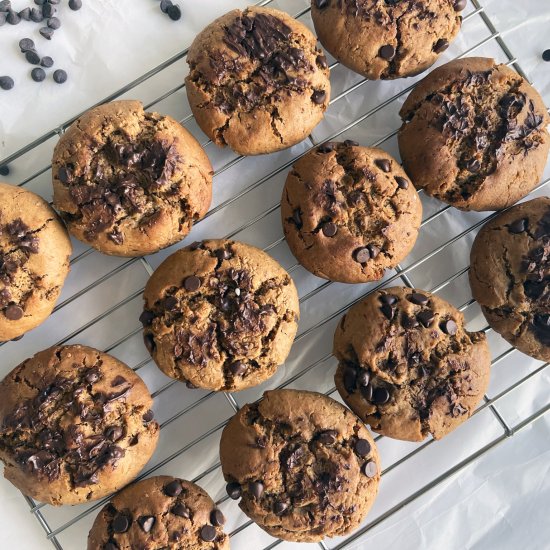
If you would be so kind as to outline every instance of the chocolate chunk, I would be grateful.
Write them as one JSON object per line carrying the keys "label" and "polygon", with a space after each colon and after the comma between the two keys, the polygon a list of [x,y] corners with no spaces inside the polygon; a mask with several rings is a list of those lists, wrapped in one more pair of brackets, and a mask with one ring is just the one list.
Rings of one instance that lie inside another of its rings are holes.
{"label": "chocolate chunk", "polygon": [[45,80],[46,76],[45,70],[39,67],[37,68],[32,69],[31,73],[31,77],[33,81],[37,82],[41,82]]}
{"label": "chocolate chunk", "polygon": [[419,312],[416,317],[419,322],[426,328],[430,327],[432,324],[434,320],[435,316],[434,312],[430,310],[425,310],[420,312]]}
{"label": "chocolate chunk", "polygon": [[403,189],[407,189],[409,184],[408,180],[402,177],[398,176],[397,176],[394,178],[399,188]]}
{"label": "chocolate chunk", "polygon": [[[8,176],[10,172],[9,166],[7,165],[0,165],[0,176]],[[1,86],[1,81],[0,83],[0,88]]]}
{"label": "chocolate chunk", "polygon": [[371,446],[367,439],[358,439],[355,444],[354,449],[356,453],[357,454],[362,457],[364,457],[368,455],[369,454],[371,450]]}
{"label": "chocolate chunk", "polygon": [[111,525],[112,530],[116,533],[125,533],[129,528],[131,522],[127,515],[121,514],[117,514],[113,519]]}
{"label": "chocolate chunk", "polygon": [[464,10],[467,4],[467,0],[455,0],[454,5],[453,3],[454,10],[458,12]]}
{"label": "chocolate chunk", "polygon": [[360,247],[353,252],[353,259],[358,263],[366,263],[371,257],[370,253],[367,247]]}
{"label": "chocolate chunk", "polygon": [[276,515],[280,515],[285,512],[288,508],[289,507],[288,503],[281,501],[276,501],[273,506],[273,510]]}
{"label": "chocolate chunk", "polygon": [[248,485],[248,489],[251,494],[256,500],[260,499],[264,491],[264,487],[263,483],[259,481],[254,481],[256,482],[250,482]]}
{"label": "chocolate chunk", "polygon": [[364,398],[369,401],[372,401],[373,393],[373,388],[372,384],[369,383],[368,385],[361,388],[361,393]]}
{"label": "chocolate chunk", "polygon": [[11,90],[14,86],[14,81],[11,77],[7,76],[0,76],[0,87],[1,89],[6,91]]}
{"label": "chocolate chunk", "polygon": [[433,51],[436,53],[440,53],[446,50],[449,46],[449,42],[447,39],[441,38],[436,41],[433,47]]}
{"label": "chocolate chunk", "polygon": [[155,523],[155,517],[148,515],[146,516],[140,516],[137,520],[138,523],[141,528],[145,533],[149,533],[153,527]]}
{"label": "chocolate chunk", "polygon": [[173,5],[173,2],[170,0],[161,0],[160,4],[160,8],[163,13],[167,13],[168,12],[168,8]]}
{"label": "chocolate chunk", "polygon": [[423,294],[419,293],[413,293],[407,297],[408,300],[414,304],[419,305],[426,305],[429,301],[429,297]]}
{"label": "chocolate chunk", "polygon": [[82,0],[69,0],[69,4],[68,2],[69,7],[71,10],[76,11],[80,10],[82,6]]}
{"label": "chocolate chunk", "polygon": [[456,322],[451,319],[444,322],[440,324],[440,326],[441,330],[447,334],[452,336],[456,335],[458,327],[457,326]]}
{"label": "chocolate chunk", "polygon": [[19,47],[22,53],[24,53],[31,50],[34,50],[35,46],[35,45],[32,39],[28,38],[24,38],[19,41]]}
{"label": "chocolate chunk", "polygon": [[216,528],[210,525],[205,525],[201,528],[200,533],[200,535],[202,539],[206,542],[211,542],[215,540],[216,536]]}
{"label": "chocolate chunk", "polygon": [[326,142],[318,147],[317,150],[320,153],[325,154],[329,153],[333,151],[335,147],[333,143],[329,142]]}
{"label": "chocolate chunk", "polygon": [[49,27],[42,27],[39,31],[40,35],[44,37],[46,39],[50,41],[54,34],[54,29],[53,29]]}
{"label": "chocolate chunk", "polygon": [[110,441],[115,442],[119,440],[120,440],[123,435],[123,430],[121,427],[115,426],[114,427],[110,427],[105,431],[105,435]]}
{"label": "chocolate chunk", "polygon": [[320,433],[318,437],[318,441],[322,444],[328,446],[334,445],[337,439],[338,433],[336,430],[327,430],[325,431]]}
{"label": "chocolate chunk", "polygon": [[242,493],[241,485],[237,482],[231,482],[226,485],[226,491],[229,497],[234,500],[238,500],[241,497]]}
{"label": "chocolate chunk", "polygon": [[163,301],[163,307],[164,307],[166,311],[174,311],[177,309],[178,303],[178,299],[173,296],[167,296]]}
{"label": "chocolate chunk", "polygon": [[30,50],[25,52],[25,57],[26,59],[30,64],[37,65],[39,64],[41,59],[39,55],[34,50]]}
{"label": "chocolate chunk", "polygon": [[5,309],[4,314],[7,319],[14,321],[21,319],[23,316],[24,312],[22,308],[16,305],[10,305]]}
{"label": "chocolate chunk", "polygon": [[40,65],[45,68],[50,68],[54,65],[54,61],[51,57],[47,56],[46,56],[42,58],[40,62]]}
{"label": "chocolate chunk", "polygon": [[53,72],[53,79],[56,83],[61,84],[65,83],[66,82],[68,77],[66,71],[62,70],[63,69],[59,69]]}
{"label": "chocolate chunk", "polygon": [[312,101],[316,104],[322,104],[325,102],[326,96],[326,92],[323,90],[315,90],[312,95],[311,97]]}
{"label": "chocolate chunk", "polygon": [[370,376],[369,372],[363,369],[360,369],[357,376],[357,383],[360,387],[364,387],[368,386],[370,380]]}
{"label": "chocolate chunk", "polygon": [[522,233],[527,230],[528,224],[528,220],[527,218],[523,218],[515,221],[511,223],[508,227],[508,231],[513,234],[518,234]]}
{"label": "chocolate chunk", "polygon": [[174,480],[164,486],[163,490],[166,495],[171,497],[175,497],[179,495],[182,491],[182,487],[181,482],[177,480]]}
{"label": "chocolate chunk", "polygon": [[220,527],[224,525],[226,521],[225,517],[222,512],[218,509],[215,509],[211,512],[210,516],[210,520],[212,524],[212,525]]}
{"label": "chocolate chunk", "polygon": [[387,159],[376,159],[375,161],[375,165],[383,171],[383,172],[388,173],[391,171],[391,164],[389,160]]}
{"label": "chocolate chunk", "polygon": [[221,261],[227,260],[233,257],[232,253],[228,250],[224,249],[219,249],[214,252],[215,256]]}
{"label": "chocolate chunk", "polygon": [[229,365],[229,369],[234,376],[241,376],[246,372],[247,368],[243,361],[235,361]]}
{"label": "chocolate chunk", "polygon": [[193,275],[186,278],[183,283],[184,288],[188,291],[191,292],[198,290],[201,286],[202,282],[201,282],[200,278],[197,277]]}
{"label": "chocolate chunk", "polygon": [[177,21],[182,18],[180,17],[182,16],[180,7],[177,5],[168,6],[167,13],[171,20],[176,21]]}
{"label": "chocolate chunk", "polygon": [[325,236],[330,238],[335,236],[338,232],[338,228],[336,224],[332,222],[328,222],[322,226],[322,232]]}
{"label": "chocolate chunk", "polygon": [[386,318],[390,321],[392,320],[395,314],[395,311],[393,307],[388,304],[382,304],[381,308],[380,309]]}
{"label": "chocolate chunk", "polygon": [[382,387],[377,387],[373,392],[371,401],[376,405],[380,405],[384,404],[389,401],[390,396],[389,392],[386,388]]}
{"label": "chocolate chunk", "polygon": [[[178,503],[171,510],[173,514],[178,516],[181,517],[189,519],[190,517],[190,511],[188,507],[183,504],[179,503]],[[169,495],[172,496],[174,495]]]}
{"label": "chocolate chunk", "polygon": [[357,370],[351,367],[346,367],[343,372],[343,381],[345,389],[348,393],[352,393],[355,391],[357,378]]}
{"label": "chocolate chunk", "polygon": [[143,421],[147,423],[152,421],[154,417],[154,413],[152,410],[148,410],[142,417]]}
{"label": "chocolate chunk", "polygon": [[154,313],[148,310],[144,310],[141,314],[139,318],[139,320],[142,324],[144,326],[150,326],[155,316]]}
{"label": "chocolate chunk", "polygon": [[380,48],[379,52],[379,56],[388,61],[391,61],[395,56],[395,52],[396,54],[395,48],[391,45],[385,45]]}
{"label": "chocolate chunk", "polygon": [[366,477],[371,478],[375,477],[377,475],[378,469],[376,464],[374,461],[370,461],[363,464],[363,465],[361,469],[362,472]]}

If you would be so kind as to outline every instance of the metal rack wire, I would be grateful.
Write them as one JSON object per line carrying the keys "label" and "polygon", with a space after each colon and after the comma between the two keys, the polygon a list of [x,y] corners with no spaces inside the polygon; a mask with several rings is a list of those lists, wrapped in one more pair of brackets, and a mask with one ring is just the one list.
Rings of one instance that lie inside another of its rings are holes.
{"label": "metal rack wire", "polygon": [[[368,537],[369,531],[500,444],[533,423],[550,410],[550,402],[513,424],[498,410],[499,403],[516,390],[542,374],[549,366],[545,362],[493,395],[487,395],[473,417],[488,411],[498,426],[498,433],[484,445],[475,449],[460,461],[446,465],[444,471],[371,519],[344,541],[318,543],[321,548],[341,549]],[[361,294],[347,294],[343,303],[305,328],[300,327],[293,349],[298,349],[340,317],[345,310],[371,292],[396,281],[413,288],[418,268],[426,266],[432,260],[475,232],[488,218],[477,221],[409,263],[398,267],[378,284],[368,285]],[[83,508],[76,507],[58,514],[51,506],[37,503],[25,496],[32,514],[44,529],[47,539],[58,549],[70,548],[62,541],[67,531],[91,521],[95,513],[109,499],[104,499]],[[220,421],[173,449],[167,447],[158,451],[159,457],[142,472],[140,479],[177,463],[179,458],[212,438],[216,438],[232,413],[242,404],[238,395],[224,394],[226,407]],[[154,262],[151,258],[122,259],[96,278],[62,299],[53,312],[61,312],[96,290],[101,285],[116,285],[117,278],[135,269],[142,270],[141,283],[152,273]],[[510,66],[526,78],[523,70],[478,0],[471,0],[470,9],[464,18],[464,25],[476,20],[480,21],[488,34],[459,55],[466,56],[474,54],[488,44],[496,44]],[[100,310],[57,340],[58,344],[72,342],[140,300],[144,284],[138,284],[134,290],[125,294],[123,298]],[[267,174],[229,196],[211,209],[201,224],[235,204],[243,204],[253,192],[285,172],[306,150],[281,163]],[[388,107],[394,107],[415,85],[410,85],[371,108],[323,140],[339,139]],[[161,419],[162,434],[171,427],[183,425],[188,417],[201,407],[212,403],[221,395],[211,392],[202,394],[178,410],[174,410]],[[329,351],[273,383],[271,387],[286,387],[298,384],[313,371],[329,370],[327,364],[334,359]],[[104,99],[109,101],[123,96],[184,58],[187,53],[185,49]],[[15,162],[53,138],[62,134],[77,117],[73,117],[3,160],[0,165]],[[198,483],[213,478],[218,491],[218,505],[230,504],[224,494],[219,462],[215,457],[208,466],[191,478]],[[226,238],[239,238],[278,210],[278,202],[241,223],[227,234]],[[406,452],[382,471],[383,477],[406,467],[407,463],[433,445],[434,441],[430,439]],[[307,291],[300,292],[300,303],[302,308],[335,284],[309,276]],[[133,328],[102,349],[115,354],[140,336],[141,328],[136,317]],[[450,290],[467,274],[467,264],[428,290],[437,293]],[[153,391],[156,404],[165,402],[169,393],[182,385],[164,377]],[[331,107],[367,85],[367,79],[360,79],[331,99]],[[166,91],[145,105],[147,110],[184,91],[184,83]],[[19,184],[30,188],[50,171],[51,165],[46,165],[35,170]],[[217,168],[215,186],[220,178],[246,159],[241,156],[234,156]],[[240,514],[230,532],[233,541],[254,524]],[[449,206],[441,205],[423,220],[422,228],[434,223],[451,210]],[[89,248],[79,250],[71,260],[72,268],[98,254]],[[262,247],[268,252],[279,251],[285,247],[284,238],[280,236]],[[509,347],[493,358],[493,368],[504,362],[516,351]],[[133,363],[134,370],[147,370],[152,364],[151,358],[142,353],[142,358]],[[369,145],[378,146],[389,143],[398,134],[396,129]],[[477,306],[470,297],[458,308],[466,314]],[[303,269],[292,260],[286,269],[293,275]],[[272,539],[261,546],[267,550],[285,543]],[[305,7],[293,15],[298,18],[308,18],[310,7]],[[334,385],[328,384],[324,393],[336,397]],[[180,121],[184,124],[192,123],[192,115],[188,114]],[[311,134],[308,145],[315,146],[319,142]],[[263,0],[256,5],[271,5],[276,0]],[[548,177],[536,189],[543,189],[550,181]],[[329,66],[333,73],[340,63],[334,62]],[[173,471],[175,475],[186,477],[185,472]],[[238,549],[247,547],[239,543],[232,545]],[[489,334],[492,330],[486,325],[482,330]],[[202,146],[212,145],[208,139]],[[217,446],[217,438],[210,447]],[[380,443],[384,438],[377,436]]]}

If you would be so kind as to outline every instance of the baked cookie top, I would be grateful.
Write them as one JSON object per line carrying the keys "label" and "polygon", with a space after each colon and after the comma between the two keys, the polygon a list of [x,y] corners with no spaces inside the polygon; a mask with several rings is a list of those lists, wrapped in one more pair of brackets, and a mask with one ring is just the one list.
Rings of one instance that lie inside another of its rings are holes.
{"label": "baked cookie top", "polygon": [[325,56],[316,46],[316,37],[302,24],[282,11],[258,7],[250,7],[243,11],[233,10],[212,22],[195,38],[187,56],[190,72],[186,79],[186,88],[191,108],[201,129],[218,145],[228,145],[238,153],[249,155],[268,153],[289,147],[303,140],[321,119],[328,105],[330,92],[329,71]]}
{"label": "baked cookie top", "polygon": [[342,536],[357,528],[374,502],[380,478],[380,464],[377,450],[371,435],[364,425],[353,413],[331,398],[315,392],[288,390],[265,391],[264,397],[258,404],[246,404],[230,421],[222,433],[220,448],[220,457],[228,493],[234,499],[240,498],[239,507],[262,528],[272,535],[290,541],[312,542],[327,537]]}

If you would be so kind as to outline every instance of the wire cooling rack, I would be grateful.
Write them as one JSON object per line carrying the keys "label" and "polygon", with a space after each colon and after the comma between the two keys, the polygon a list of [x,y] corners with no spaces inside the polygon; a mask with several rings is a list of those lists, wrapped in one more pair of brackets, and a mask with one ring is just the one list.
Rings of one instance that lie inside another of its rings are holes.
{"label": "wire cooling rack", "polygon": [[[489,391],[471,419],[437,445],[430,439],[417,445],[376,436],[384,467],[380,496],[363,525],[349,537],[330,540],[312,546],[328,549],[364,547],[374,528],[546,414],[550,406],[543,376],[549,365],[525,357],[502,340],[486,324],[470,293],[467,278],[470,245],[477,230],[491,215],[460,212],[421,194],[424,210],[423,230],[412,254],[378,284],[345,285],[323,281],[307,273],[294,259],[285,244],[279,219],[279,200],[284,180],[292,163],[316,144],[332,139],[355,139],[364,145],[380,146],[397,156],[398,109],[418,78],[396,81],[388,98],[389,83],[369,82],[331,59],[332,99],[326,118],[306,141],[287,151],[260,158],[245,158],[215,147],[197,128],[185,97],[184,78],[187,48],[104,99],[133,98],[142,100],[147,108],[176,116],[203,144],[215,167],[214,202],[206,218],[197,224],[186,242],[208,237],[236,238],[260,247],[274,256],[291,273],[299,290],[302,316],[296,341],[287,361],[269,382],[236,395],[192,390],[166,377],[154,366],[141,341],[141,326],[138,321],[145,282],[156,266],[177,246],[149,257],[128,259],[104,256],[76,242],[71,264],[72,272],[51,318],[19,343],[7,342],[0,350],[4,373],[33,353],[54,344],[77,343],[88,344],[115,355],[137,370],[155,396],[155,414],[162,427],[158,450],[139,478],[155,474],[172,474],[198,482],[214,496],[228,519],[227,527],[233,549],[289,549],[297,546],[272,538],[247,519],[225,494],[218,456],[219,435],[228,419],[245,403],[258,399],[265,388],[286,387],[316,390],[339,399],[332,380],[336,360],[331,356],[332,332],[344,311],[371,291],[391,283],[426,289],[439,294],[463,310],[471,329],[483,330],[489,338],[493,355],[493,380]],[[471,0],[465,12],[462,33],[439,63],[458,57],[474,55],[493,57],[527,76],[478,0]],[[96,514],[107,499],[81,506],[56,508],[24,497],[55,549],[83,549],[86,536]],[[16,168],[15,174],[27,173],[20,185],[50,199],[51,195],[50,165],[46,165],[57,139],[75,118],[58,126],[0,162]],[[308,0],[265,0],[255,4],[283,8],[312,28]],[[543,384],[537,398],[523,404],[517,397],[531,384]],[[550,178],[546,177],[533,194],[544,194]],[[417,468],[429,462],[430,468]]]}

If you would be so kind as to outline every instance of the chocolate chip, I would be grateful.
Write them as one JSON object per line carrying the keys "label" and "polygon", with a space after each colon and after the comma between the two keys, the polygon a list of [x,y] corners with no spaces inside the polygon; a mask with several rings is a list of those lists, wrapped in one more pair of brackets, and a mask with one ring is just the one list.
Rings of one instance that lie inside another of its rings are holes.
{"label": "chocolate chip", "polygon": [[124,533],[129,530],[130,524],[130,520],[127,515],[121,514],[117,514],[113,519],[111,525],[112,528],[115,533]]}
{"label": "chocolate chip", "polygon": [[56,17],[51,17],[47,22],[47,26],[52,29],[55,30],[59,29],[61,26],[61,21]]}
{"label": "chocolate chip", "polygon": [[163,13],[167,13],[168,12],[168,8],[173,5],[173,4],[172,0],[161,0],[160,4],[160,8]]}
{"label": "chocolate chip", "polygon": [[57,69],[53,74],[53,79],[56,83],[61,84],[65,83],[66,82],[68,77],[66,71],[65,71],[61,69]]}
{"label": "chocolate chip", "polygon": [[152,516],[140,516],[137,520],[138,523],[141,528],[145,533],[149,533],[153,527],[155,523],[155,518]]}
{"label": "chocolate chip", "polygon": [[419,322],[426,328],[428,328],[433,323],[434,319],[435,316],[433,311],[429,310],[425,310],[420,312],[419,312],[416,317]]}
{"label": "chocolate chip", "polygon": [[88,384],[92,384],[98,381],[100,377],[99,373],[97,371],[93,370],[92,370],[85,375],[85,380]]}
{"label": "chocolate chip", "polygon": [[354,368],[350,367],[346,367],[343,372],[343,381],[345,389],[349,393],[353,393],[356,387],[357,376],[357,372]]}
{"label": "chocolate chip", "polygon": [[237,500],[241,497],[242,493],[241,485],[237,482],[231,482],[226,485],[226,491],[229,497],[233,500]]}
{"label": "chocolate chip", "polygon": [[40,35],[44,37],[46,39],[50,41],[54,34],[54,30],[52,28],[48,27],[42,27],[39,31]]}
{"label": "chocolate chip", "polygon": [[443,332],[449,335],[454,336],[457,332],[457,325],[455,321],[451,320],[448,320],[440,324],[440,327]]}
{"label": "chocolate chip", "polygon": [[370,253],[367,247],[360,247],[353,252],[353,259],[358,263],[365,263],[371,258]]}
{"label": "chocolate chip", "polygon": [[548,49],[544,51],[542,55],[542,59],[546,62],[550,62],[550,49]]}
{"label": "chocolate chip", "polygon": [[322,231],[325,236],[331,238],[329,237],[334,237],[337,233],[338,232],[338,228],[336,224],[332,222],[328,222],[322,226]]}
{"label": "chocolate chip", "polygon": [[374,259],[378,256],[380,252],[380,248],[377,246],[373,244],[368,244],[367,247],[368,250],[372,259]]}
{"label": "chocolate chip", "polygon": [[69,2],[68,4],[71,10],[76,11],[80,10],[82,6],[82,0],[69,0]]}
{"label": "chocolate chip", "polygon": [[173,480],[163,487],[164,492],[167,496],[174,497],[178,496],[182,491],[182,487],[181,482],[177,480]]}
{"label": "chocolate chip", "polygon": [[174,21],[178,21],[181,17],[182,16],[180,7],[178,5],[175,5],[168,7],[167,13],[170,18]]}
{"label": "chocolate chip", "polygon": [[235,361],[229,365],[229,369],[234,376],[240,376],[244,374],[246,372],[247,368],[244,362],[237,360],[239,361]]}
{"label": "chocolate chip", "polygon": [[12,10],[10,10],[7,15],[6,20],[9,24],[13,25],[17,25],[21,22],[21,18],[18,13]]}
{"label": "chocolate chip", "polygon": [[455,0],[454,4],[453,5],[455,11],[463,11],[465,8],[467,4],[467,0]]}
{"label": "chocolate chip", "polygon": [[312,95],[311,97],[312,101],[316,104],[322,104],[325,102],[326,96],[326,92],[323,90],[315,90]]}
{"label": "chocolate chip", "polygon": [[58,178],[61,182],[66,184],[70,182],[72,178],[72,174],[70,169],[69,168],[65,166],[61,166],[58,171]]}
{"label": "chocolate chip", "polygon": [[110,441],[115,442],[119,440],[123,435],[123,431],[121,427],[115,426],[114,427],[110,427],[106,430],[105,435]]}
{"label": "chocolate chip", "polygon": [[31,50],[34,50],[35,46],[35,45],[32,39],[28,38],[24,38],[19,41],[19,47],[22,53],[24,53]]}
{"label": "chocolate chip", "polygon": [[318,55],[316,59],[316,62],[319,67],[323,69],[327,69],[328,68],[328,64],[325,56],[323,55]]}
{"label": "chocolate chip", "polygon": [[375,161],[375,165],[380,168],[383,172],[388,173],[391,171],[391,164],[389,160],[387,159],[376,159]]}
{"label": "chocolate chip", "polygon": [[470,159],[466,164],[466,168],[469,172],[474,173],[478,173],[481,167],[481,166],[480,162],[476,159]]}
{"label": "chocolate chip", "polygon": [[1,89],[6,91],[11,90],[14,86],[14,81],[11,77],[7,76],[0,76],[0,87]]}
{"label": "chocolate chip", "polygon": [[318,437],[318,441],[322,444],[328,446],[329,446],[333,445],[336,441],[338,434],[339,433],[335,430],[327,430],[325,431],[320,433]]}
{"label": "chocolate chip", "polygon": [[404,178],[396,175],[395,180],[399,188],[403,189],[407,189],[409,184],[409,182]]}
{"label": "chocolate chip", "polygon": [[154,313],[148,310],[144,310],[141,314],[139,318],[140,323],[144,326],[149,326],[151,325],[154,318]]}
{"label": "chocolate chip", "polygon": [[145,334],[144,337],[144,343],[146,347],[150,354],[153,354],[156,349],[156,345],[153,334]]}
{"label": "chocolate chip", "polygon": [[256,482],[250,482],[248,486],[249,491],[255,499],[259,500],[261,497],[264,491],[264,487],[263,483],[259,481],[254,481]]}
{"label": "chocolate chip", "polygon": [[50,68],[54,65],[54,61],[51,57],[47,56],[46,56],[42,58],[40,62],[40,65],[45,68]]}
{"label": "chocolate chip", "polygon": [[[10,172],[9,166],[7,165],[0,165],[0,176],[8,176]],[[0,86],[1,88],[1,83]]]}
{"label": "chocolate chip", "polygon": [[226,520],[222,512],[218,509],[214,509],[211,513],[210,516],[210,520],[212,524],[212,525],[221,527],[225,524]]}
{"label": "chocolate chip", "polygon": [[303,225],[300,209],[296,208],[293,212],[292,220],[298,229],[301,229]]}
{"label": "chocolate chip", "polygon": [[359,146],[359,143],[355,141],[351,140],[346,140],[345,139],[344,144],[346,147]]}
{"label": "chocolate chip", "polygon": [[24,313],[22,308],[16,305],[10,305],[5,309],[4,314],[7,319],[14,321],[18,320],[22,318]]}
{"label": "chocolate chip", "polygon": [[143,421],[147,423],[152,421],[154,417],[154,413],[153,411],[149,409],[142,417]]}
{"label": "chocolate chip", "polygon": [[1,0],[0,3],[0,12],[6,12],[10,10],[11,8],[11,0]]}
{"label": "chocolate chip", "polygon": [[360,369],[357,376],[357,382],[360,387],[364,387],[368,386],[370,380],[370,376],[369,372],[363,369]]}
{"label": "chocolate chip", "polygon": [[39,55],[34,50],[30,50],[26,52],[25,53],[25,57],[26,59],[30,64],[37,65],[39,64],[41,59]]}
{"label": "chocolate chip", "polygon": [[221,261],[230,259],[232,257],[232,253],[228,250],[224,249],[219,249],[214,252],[214,253],[217,258]]}
{"label": "chocolate chip", "polygon": [[355,444],[354,449],[357,454],[362,457],[363,457],[367,456],[370,452],[371,450],[371,446],[367,439],[358,439]]}
{"label": "chocolate chip", "polygon": [[528,220],[527,218],[523,218],[515,221],[511,223],[508,227],[508,231],[513,234],[518,234],[522,233],[527,229],[528,225]]}
{"label": "chocolate chip", "polygon": [[545,331],[546,331],[550,330],[550,314],[535,314],[534,319],[534,325],[539,328]]}
{"label": "chocolate chip", "polygon": [[43,10],[42,8],[43,16],[46,18],[50,18],[55,14],[56,10],[56,9],[52,4],[48,2],[43,5]]}
{"label": "chocolate chip", "polygon": [[42,10],[38,8],[31,8],[30,18],[33,22],[38,23],[42,22],[43,20]]}
{"label": "chocolate chip", "polygon": [[361,393],[366,400],[371,401],[373,396],[373,388],[372,384],[368,384],[368,385],[361,388]]}
{"label": "chocolate chip", "polygon": [[398,297],[394,295],[388,294],[381,294],[379,297],[380,302],[384,304],[393,305],[397,303],[398,299]]}
{"label": "chocolate chip", "polygon": [[41,82],[45,80],[46,76],[45,70],[39,67],[37,68],[32,69],[31,73],[31,77],[33,81],[37,82]]}
{"label": "chocolate chip", "polygon": [[413,293],[407,297],[410,302],[417,305],[425,305],[428,303],[429,299],[430,298],[425,295],[420,293]]}
{"label": "chocolate chip", "polygon": [[394,57],[396,52],[394,47],[391,45],[385,45],[380,48],[379,52],[379,56],[388,61],[391,61]]}
{"label": "chocolate chip", "polygon": [[446,50],[449,46],[449,41],[446,39],[442,38],[437,40],[433,47],[433,51],[436,53],[440,53]]}
{"label": "chocolate chip", "polygon": [[201,538],[206,542],[211,542],[215,540],[216,536],[216,528],[210,525],[206,525],[201,528],[200,533]]}
{"label": "chocolate chip", "polygon": [[288,508],[289,507],[288,503],[282,501],[278,501],[274,503],[273,510],[276,515],[280,515],[285,512]]}
{"label": "chocolate chip", "polygon": [[380,309],[386,318],[390,321],[393,319],[395,312],[394,308],[388,304],[383,304]]}
{"label": "chocolate chip", "polygon": [[197,277],[193,275],[186,278],[183,283],[184,288],[188,291],[191,292],[198,290],[201,286],[202,283],[200,278]]}
{"label": "chocolate chip", "polygon": [[327,8],[330,4],[330,0],[315,0],[315,7],[318,9],[323,9]]}
{"label": "chocolate chip", "polygon": [[26,21],[30,21],[31,17],[30,19],[31,9],[28,7],[27,7],[22,10],[18,12],[18,14],[22,20]]}
{"label": "chocolate chip", "polygon": [[376,464],[374,461],[370,461],[363,464],[363,465],[361,469],[362,472],[366,477],[371,478],[375,477],[377,475],[378,469]]}
{"label": "chocolate chip", "polygon": [[177,309],[178,303],[178,299],[173,296],[167,296],[163,301],[163,307],[164,307],[166,311],[173,311]]}
{"label": "chocolate chip", "polygon": [[[179,503],[174,506],[171,510],[173,514],[178,516],[181,517],[189,519],[190,517],[190,511],[188,507],[183,504]],[[174,495],[169,495],[172,496]]]}
{"label": "chocolate chip", "polygon": [[373,392],[371,401],[375,404],[379,405],[384,404],[389,400],[390,396],[389,391],[385,388],[381,387],[377,387]]}

